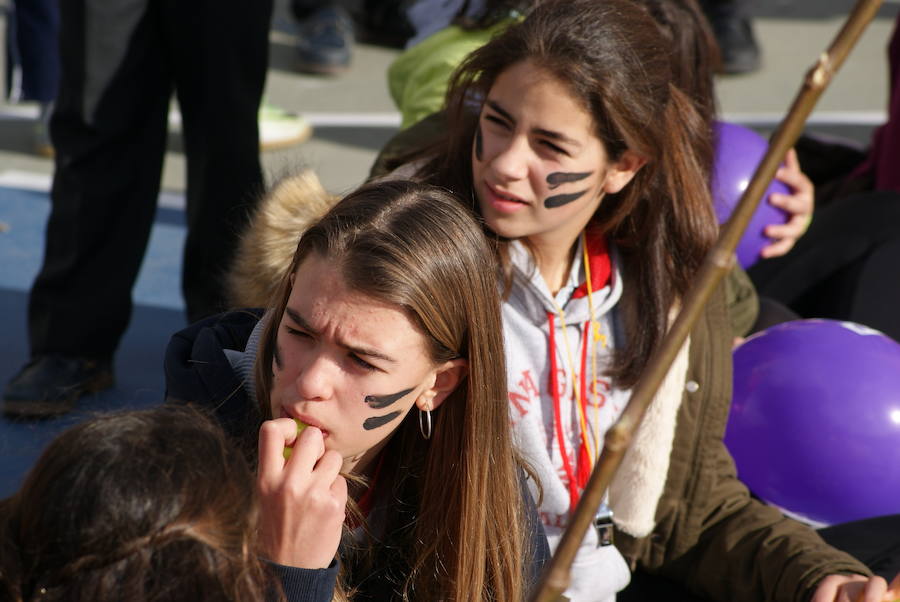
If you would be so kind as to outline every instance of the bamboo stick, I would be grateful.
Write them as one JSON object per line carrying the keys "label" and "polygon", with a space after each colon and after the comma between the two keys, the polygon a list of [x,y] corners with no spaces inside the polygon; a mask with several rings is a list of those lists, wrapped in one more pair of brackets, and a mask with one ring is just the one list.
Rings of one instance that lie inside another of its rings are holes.
{"label": "bamboo stick", "polygon": [[833,42],[809,71],[787,115],[771,138],[769,148],[728,221],[722,228],[718,241],[708,254],[698,273],[696,282],[685,297],[681,310],[660,346],[652,356],[622,415],[605,436],[604,447],[585,489],[542,580],[531,599],[536,602],[557,601],[569,585],[571,564],[612,479],[652,399],[709,298],[724,276],[733,266],[735,249],[759,202],[788,150],[794,145],[816,103],[882,4],[882,0],[858,0]]}

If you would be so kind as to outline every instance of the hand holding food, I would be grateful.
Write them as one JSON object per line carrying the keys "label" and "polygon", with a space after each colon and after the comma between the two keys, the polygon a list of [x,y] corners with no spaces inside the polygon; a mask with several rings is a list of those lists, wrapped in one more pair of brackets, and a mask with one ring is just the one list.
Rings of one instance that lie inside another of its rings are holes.
{"label": "hand holding food", "polygon": [[[259,464],[257,482],[260,499],[260,536],[262,548],[268,559],[279,564],[310,569],[327,568],[335,556],[341,536],[347,498],[347,483],[340,474],[343,458],[336,451],[326,451],[322,432],[316,427],[305,427],[291,419],[280,418],[264,422],[260,430],[259,443]],[[289,455],[286,448],[293,449]]]}

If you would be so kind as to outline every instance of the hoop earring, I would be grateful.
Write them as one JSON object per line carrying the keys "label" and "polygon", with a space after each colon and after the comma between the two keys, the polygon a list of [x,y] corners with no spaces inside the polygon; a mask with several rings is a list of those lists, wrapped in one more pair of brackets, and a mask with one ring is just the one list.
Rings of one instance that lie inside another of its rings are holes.
{"label": "hoop earring", "polygon": [[[420,431],[424,439],[429,440],[432,434],[432,427],[431,410],[423,410],[419,409],[419,415],[418,415]],[[427,428],[423,425],[423,413],[426,418]]]}

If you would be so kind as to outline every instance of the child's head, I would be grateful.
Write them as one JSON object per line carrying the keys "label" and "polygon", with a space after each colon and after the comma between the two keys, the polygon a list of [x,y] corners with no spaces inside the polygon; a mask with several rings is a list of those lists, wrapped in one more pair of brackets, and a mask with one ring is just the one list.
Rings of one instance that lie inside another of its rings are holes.
{"label": "child's head", "polygon": [[243,457],[226,440],[219,427],[193,409],[177,406],[99,416],[69,429],[52,442],[37,461],[17,494],[3,502],[0,592],[16,600],[104,601],[109,600],[262,600],[266,592],[263,573],[255,551],[256,507],[251,473]]}
{"label": "child's head", "polygon": [[666,330],[668,310],[685,292],[718,231],[708,189],[708,160],[712,152],[712,132],[690,98],[679,89],[670,58],[673,45],[646,9],[630,0],[549,0],[538,5],[528,16],[470,55],[455,73],[447,96],[448,138],[443,149],[420,171],[429,181],[470,193],[474,207],[484,216],[487,227],[503,238],[520,238],[540,254],[549,244],[567,250],[589,222],[618,248],[626,281],[624,307],[631,345],[618,350],[614,372],[625,386],[634,383],[648,355]]}
{"label": "child's head", "polygon": [[[479,353],[500,347],[498,306],[492,252],[474,220],[455,198],[439,188],[398,181],[370,185],[350,194],[301,236],[288,276],[279,292],[271,326],[264,336],[261,373],[263,413],[272,417],[291,416],[320,427],[329,434],[326,444],[349,459],[362,453],[390,435],[412,409],[437,409],[449,394],[455,399],[448,413],[465,410],[467,373],[498,393],[505,377],[495,362],[480,362]],[[343,405],[342,411],[325,416],[326,406],[302,401],[332,398]],[[434,414],[437,430],[444,409]],[[486,408],[470,408],[480,413]]]}
{"label": "child's head", "polygon": [[[323,429],[326,448],[337,451],[345,458],[345,470],[365,471],[382,449],[386,470],[415,487],[414,500],[398,494],[419,517],[414,527],[395,516],[416,557],[405,558],[415,590],[445,596],[454,592],[483,591],[488,579],[494,592],[515,592],[520,580],[516,576],[521,562],[502,568],[496,565],[488,535],[497,523],[514,530],[500,549],[500,556],[521,554],[520,503],[509,434],[505,371],[493,251],[470,212],[447,191],[422,184],[396,181],[367,185],[338,202],[320,221],[303,233],[262,337],[256,372],[257,392],[264,416],[294,418]],[[432,411],[432,436],[427,440],[420,431],[419,411]],[[487,482],[491,481],[496,495],[488,501]],[[450,574],[433,570],[443,562]]]}

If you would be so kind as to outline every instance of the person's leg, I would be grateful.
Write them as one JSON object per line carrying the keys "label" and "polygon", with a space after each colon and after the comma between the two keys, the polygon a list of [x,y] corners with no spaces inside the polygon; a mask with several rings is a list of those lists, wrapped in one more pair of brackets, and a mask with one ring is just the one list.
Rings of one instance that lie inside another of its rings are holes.
{"label": "person's leg", "polygon": [[59,22],[59,0],[15,0],[16,40],[22,71],[22,99],[48,103],[55,99],[60,74],[58,38]]}
{"label": "person's leg", "polygon": [[889,582],[900,573],[900,514],[886,516],[834,525],[818,531],[821,537],[829,544],[852,555],[867,566],[876,574],[884,578]]}
{"label": "person's leg", "polygon": [[824,318],[854,321],[879,330],[900,342],[900,318],[896,309],[900,304],[900,280],[896,276],[896,267],[900,261],[900,236],[895,225],[900,221],[900,194],[892,192],[870,192],[837,200],[816,212],[809,230],[785,256],[757,262],[747,270],[760,295],[777,299],[805,318]]}
{"label": "person's leg", "polygon": [[319,74],[338,74],[348,69],[351,63],[354,34],[353,21],[349,13],[338,0],[291,0],[291,10],[297,21],[297,49],[298,57],[297,66],[302,71]]}
{"label": "person's leg", "polygon": [[703,602],[704,598],[699,597],[691,593],[681,584],[661,576],[649,574],[639,569],[632,573],[631,581],[625,589],[617,594],[616,598],[617,602],[644,602],[662,600],[669,602]]}
{"label": "person's leg", "polygon": [[[233,260],[239,238],[264,187],[260,164],[257,116],[268,66],[268,36],[273,0],[255,0],[251,3],[211,1],[186,3],[179,0],[165,2],[169,58],[176,73],[176,87],[183,120],[184,141],[188,164],[187,203],[188,234],[184,252],[182,285],[190,322],[225,309],[227,303],[224,277]],[[217,19],[208,18],[214,12]]]}
{"label": "person's leg", "polygon": [[11,381],[4,394],[4,409],[8,414],[37,415],[68,411],[80,393],[111,384],[109,363],[130,318],[132,288],[144,254],[155,209],[166,137],[166,116],[171,88],[159,51],[158,15],[145,0],[68,0],[62,4],[62,71],[57,106],[50,127],[57,153],[42,267],[33,285],[29,301],[29,327],[32,361]]}
{"label": "person's leg", "polygon": [[711,25],[721,53],[723,71],[728,74],[750,73],[760,68],[760,50],[753,32],[752,20],[749,10],[749,0],[701,0],[701,5]]}

